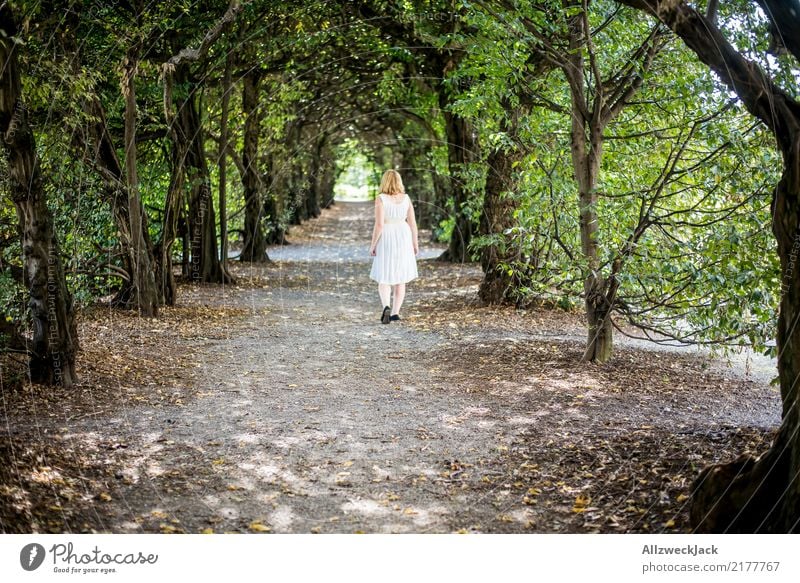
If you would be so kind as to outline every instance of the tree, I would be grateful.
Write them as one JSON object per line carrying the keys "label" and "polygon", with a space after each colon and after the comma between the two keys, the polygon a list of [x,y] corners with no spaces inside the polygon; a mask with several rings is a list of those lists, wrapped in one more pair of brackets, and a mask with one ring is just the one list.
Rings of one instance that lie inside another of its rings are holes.
{"label": "tree", "polygon": [[29,364],[31,381],[71,387],[76,380],[75,362],[78,340],[73,301],[67,286],[52,214],[48,207],[43,185],[43,180],[33,132],[28,122],[28,112],[23,99],[17,55],[21,42],[16,22],[7,2],[0,5],[0,130],[3,136],[3,148],[8,158],[12,198],[17,211],[24,255],[24,278],[29,294],[28,304],[33,322],[33,339]]}
{"label": "tree", "polygon": [[244,172],[242,179],[245,201],[245,219],[243,248],[239,260],[250,262],[268,262],[267,250],[267,242],[262,225],[264,211],[262,182],[258,169],[258,159],[261,109],[259,104],[260,84],[262,73],[258,67],[252,67],[243,75],[242,104],[244,119],[244,131],[242,157]]}
{"label": "tree", "polygon": [[[611,358],[613,335],[612,318],[618,285],[613,274],[608,276],[601,271],[601,250],[598,210],[598,183],[602,166],[605,132],[608,126],[622,111],[640,88],[647,72],[664,43],[664,35],[657,24],[642,42],[625,55],[619,67],[604,72],[593,36],[599,33],[590,26],[588,0],[574,0],[567,3],[564,11],[566,22],[565,45],[545,37],[541,31],[541,23],[522,17],[527,29],[539,39],[544,58],[557,64],[566,79],[570,97],[571,146],[573,170],[578,190],[580,224],[581,252],[586,262],[584,280],[584,298],[588,328],[587,345],[582,360],[604,363]],[[596,30],[603,30],[614,18],[612,14]]]}
{"label": "tree", "polygon": [[135,80],[138,63],[138,48],[132,45],[122,64],[122,77],[121,86],[125,104],[124,126],[125,144],[125,162],[128,198],[127,205],[130,223],[130,242],[132,295],[131,304],[137,307],[141,316],[155,317],[163,297],[156,286],[155,273],[155,264],[152,245],[148,232],[147,217],[140,197],[136,150],[136,103]]}
{"label": "tree", "polygon": [[[188,211],[186,219],[190,261],[188,270],[190,279],[195,282],[234,283],[234,278],[224,268],[219,256],[216,235],[216,223],[205,143],[205,130],[202,120],[202,105],[201,100],[203,85],[191,65],[205,58],[211,46],[217,41],[229,24],[235,20],[244,7],[238,0],[231,0],[227,10],[208,30],[197,48],[183,47],[162,65],[165,86],[164,95],[164,107],[178,159],[174,179],[184,177],[189,183]],[[180,182],[174,180],[170,188],[170,200],[175,204],[180,188]],[[161,247],[162,260],[172,262],[164,255],[171,244],[167,239]],[[172,276],[165,274],[167,266],[161,265],[162,281]],[[175,95],[173,90],[176,84],[179,88],[179,96]],[[171,103],[177,96],[177,104]]]}
{"label": "tree", "polygon": [[[800,316],[800,270],[796,267],[797,239],[800,229],[800,103],[768,76],[760,66],[737,51],[714,22],[683,1],[647,0],[620,0],[626,4],[650,13],[668,26],[741,100],[747,109],[770,129],[783,156],[782,177],[774,189],[772,202],[773,230],[778,246],[782,277],[777,337],[778,368],[783,406],[781,426],[771,448],[757,459],[748,456],[731,463],[706,468],[696,480],[691,512],[692,522],[697,530],[716,532],[796,532],[800,526],[800,396],[800,328],[796,324]],[[800,60],[798,28],[788,29],[784,26],[782,32],[789,41],[783,43]],[[771,18],[773,28],[780,26],[775,19]]]}

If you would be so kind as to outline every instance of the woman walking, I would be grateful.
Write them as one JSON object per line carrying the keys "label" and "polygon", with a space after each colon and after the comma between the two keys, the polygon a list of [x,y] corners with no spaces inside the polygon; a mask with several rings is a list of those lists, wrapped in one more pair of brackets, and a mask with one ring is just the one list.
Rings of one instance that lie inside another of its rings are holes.
{"label": "woman walking", "polygon": [[[380,321],[384,324],[400,320],[399,314],[405,295],[405,284],[418,277],[416,258],[419,250],[418,241],[418,232],[413,205],[409,197],[405,192],[400,174],[394,170],[387,170],[382,177],[379,196],[375,200],[375,222],[370,250],[370,255],[374,257],[369,278],[378,282],[378,291],[383,309]],[[390,306],[390,295],[393,290],[393,301]]]}

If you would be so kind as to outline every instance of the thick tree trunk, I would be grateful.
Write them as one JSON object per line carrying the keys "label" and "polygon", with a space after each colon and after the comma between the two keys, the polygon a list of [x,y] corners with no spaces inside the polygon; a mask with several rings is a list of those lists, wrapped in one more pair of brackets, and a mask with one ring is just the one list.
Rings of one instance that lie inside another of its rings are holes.
{"label": "thick tree trunk", "polygon": [[468,247],[474,233],[474,225],[467,206],[469,194],[465,180],[467,166],[476,156],[477,143],[473,135],[472,125],[465,119],[443,108],[447,140],[449,169],[451,182],[449,191],[453,198],[455,223],[448,249],[440,255],[439,260],[455,262],[466,262],[471,260]]}
{"label": "thick tree trunk", "polygon": [[403,178],[406,190],[414,201],[415,205],[416,218],[418,226],[423,229],[430,229],[432,225],[431,220],[431,207],[434,202],[431,198],[432,190],[426,183],[425,179],[430,173],[426,167],[425,152],[419,141],[402,141],[400,147],[403,154],[403,164],[399,170]]}
{"label": "thick tree trunk", "polygon": [[77,379],[75,364],[78,341],[73,302],[67,287],[52,216],[46,201],[33,132],[28,124],[27,111],[22,99],[20,77],[14,40],[19,32],[8,4],[0,4],[0,129],[3,139],[3,147],[8,157],[9,183],[21,230],[24,265],[24,282],[30,294],[28,303],[33,325],[32,355],[29,362],[31,382],[62,385],[70,388]]}
{"label": "thick tree trunk", "polygon": [[244,168],[244,174],[242,178],[245,202],[244,236],[242,252],[239,257],[239,261],[252,262],[270,262],[267,252],[267,242],[262,224],[264,215],[260,177],[257,166],[260,126],[259,90],[260,72],[256,69],[251,69],[243,78],[242,105],[245,118],[244,127],[244,141],[242,153],[242,161]]}
{"label": "thick tree trunk", "polygon": [[298,225],[310,218],[308,214],[308,208],[305,202],[307,187],[303,174],[303,170],[298,166],[292,165],[289,170],[288,191],[292,206],[292,217],[291,222]]}
{"label": "thick tree trunk", "polygon": [[223,270],[219,257],[216,241],[216,229],[212,193],[206,170],[193,166],[188,169],[190,180],[197,185],[192,188],[189,208],[190,250],[189,277],[193,283],[205,282],[210,283],[234,283],[233,277]]}
{"label": "thick tree trunk", "polygon": [[286,148],[288,159],[283,159],[278,171],[284,178],[283,182],[286,197],[289,207],[289,223],[298,225],[309,218],[307,212],[307,207],[305,203],[304,170],[299,164],[301,150],[300,145],[302,133],[302,125],[298,123],[290,123],[287,131]]}
{"label": "thick tree trunk", "polygon": [[483,304],[501,304],[509,301],[516,279],[499,266],[514,259],[515,252],[506,242],[504,232],[514,225],[514,213],[516,206],[511,195],[514,185],[513,175],[515,162],[521,160],[522,156],[518,151],[507,152],[501,149],[497,149],[491,152],[487,160],[488,170],[480,228],[480,235],[500,237],[501,241],[481,249],[481,260],[484,276],[478,291],[479,298]]}
{"label": "thick tree trunk", "polygon": [[[136,220],[131,218],[130,207],[131,202],[126,177],[111,137],[102,104],[94,97],[87,100],[85,111],[98,119],[89,126],[89,134],[83,147],[88,147],[91,143],[92,157],[88,162],[94,166],[104,181],[103,197],[111,209],[123,255],[124,267],[129,276],[111,301],[111,305],[125,309],[138,308],[135,289],[136,273],[135,251],[132,246],[131,228]],[[163,291],[158,285],[156,253],[149,233],[147,216],[140,198],[137,196],[141,227],[140,242],[147,255],[144,269],[149,269],[150,275],[145,276],[146,280],[152,279],[157,306],[165,302]]]}
{"label": "thick tree trunk", "polygon": [[141,316],[154,317],[158,314],[158,307],[162,300],[158,291],[155,278],[155,264],[152,247],[147,230],[147,217],[139,195],[138,177],[136,153],[136,110],[135,79],[137,64],[137,57],[135,49],[130,49],[123,63],[122,76],[122,90],[125,101],[125,158],[130,226],[130,238],[131,268],[130,279],[132,283],[131,305],[137,308]]}
{"label": "thick tree trunk", "polygon": [[699,59],[710,67],[730,89],[735,91],[747,109],[771,130],[783,155],[783,176],[773,195],[772,223],[782,270],[781,297],[777,331],[778,367],[782,401],[782,421],[778,435],[768,451],[756,460],[746,455],[732,463],[712,466],[703,470],[693,486],[691,522],[697,532],[735,532],[742,533],[765,532],[784,533],[800,531],[800,388],[800,291],[800,173],[800,104],[778,86],[754,63],[743,57],[724,37],[714,23],[705,18],[691,6],[680,0],[621,0],[626,3],[655,15],[680,37]]}
{"label": "thick tree trunk", "polygon": [[320,166],[319,171],[318,194],[319,203],[322,209],[330,208],[335,202],[334,197],[334,188],[337,176],[337,171],[335,163],[335,156],[331,148],[331,140],[327,137],[320,151]]}
{"label": "thick tree trunk", "polygon": [[177,118],[181,126],[180,138],[189,140],[186,146],[185,172],[190,185],[188,220],[190,256],[189,277],[192,282],[234,283],[233,277],[223,269],[218,253],[214,207],[205,148],[205,138],[200,115],[198,84],[191,82],[190,94],[178,111]]}
{"label": "thick tree trunk", "polygon": [[[779,533],[800,532],[800,405],[798,399],[800,388],[800,326],[796,325],[800,317],[800,243],[800,186],[797,173],[788,170],[775,191],[773,205],[773,231],[777,241],[782,273],[782,292],[777,331],[778,368],[783,406],[782,421],[778,434],[770,449],[758,459],[746,455],[731,463],[711,466],[703,470],[694,483],[690,515],[695,531],[717,533]],[[796,155],[786,163],[800,170],[800,155]],[[795,121],[800,129],[800,117]],[[800,143],[800,132],[795,139]]]}
{"label": "thick tree trunk", "polygon": [[323,209],[330,208],[334,203],[335,167],[333,161],[329,158],[324,158],[324,164],[320,172],[320,177],[319,186],[321,205]]}

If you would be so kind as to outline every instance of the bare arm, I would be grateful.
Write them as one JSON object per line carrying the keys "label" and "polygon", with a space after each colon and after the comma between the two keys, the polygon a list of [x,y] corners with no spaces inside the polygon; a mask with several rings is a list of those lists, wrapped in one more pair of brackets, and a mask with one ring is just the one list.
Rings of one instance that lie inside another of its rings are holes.
{"label": "bare arm", "polygon": [[375,256],[377,243],[382,233],[384,222],[384,208],[379,195],[375,200],[375,221],[370,248],[370,255]]}
{"label": "bare arm", "polygon": [[418,229],[416,221],[414,207],[410,200],[409,208],[406,219],[411,229],[413,246],[414,250],[414,254],[417,255],[419,251],[418,236]]}

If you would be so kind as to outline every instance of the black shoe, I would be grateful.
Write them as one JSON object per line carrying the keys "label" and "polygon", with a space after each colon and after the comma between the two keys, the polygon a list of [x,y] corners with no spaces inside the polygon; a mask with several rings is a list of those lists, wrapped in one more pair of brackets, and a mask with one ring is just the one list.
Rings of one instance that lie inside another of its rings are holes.
{"label": "black shoe", "polygon": [[401,318],[398,316],[400,315],[391,315],[390,317],[390,321],[401,321]]}
{"label": "black shoe", "polygon": [[381,322],[384,324],[389,324],[390,320],[390,314],[391,308],[387,305],[382,312]]}

